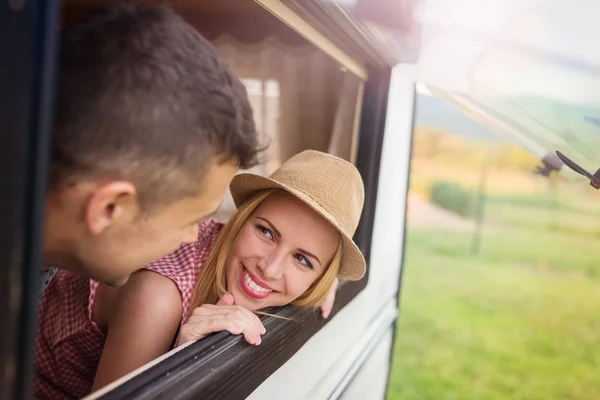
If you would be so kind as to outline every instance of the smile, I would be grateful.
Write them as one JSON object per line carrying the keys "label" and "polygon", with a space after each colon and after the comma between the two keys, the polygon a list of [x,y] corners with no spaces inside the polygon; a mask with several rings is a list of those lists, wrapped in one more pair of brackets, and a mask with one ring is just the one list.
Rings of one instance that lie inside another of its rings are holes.
{"label": "smile", "polygon": [[241,264],[240,265],[241,272],[240,278],[242,289],[251,297],[258,299],[263,299],[274,293],[274,290],[270,289],[265,283],[259,282],[257,278],[252,274]]}

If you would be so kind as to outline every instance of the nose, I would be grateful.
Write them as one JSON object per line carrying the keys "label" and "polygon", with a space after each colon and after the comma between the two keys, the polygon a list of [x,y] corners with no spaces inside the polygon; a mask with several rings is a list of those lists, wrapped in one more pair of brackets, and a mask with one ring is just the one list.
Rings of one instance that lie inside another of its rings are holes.
{"label": "nose", "polygon": [[189,229],[184,238],[184,243],[189,243],[191,244],[196,242],[198,238],[198,234],[199,224],[195,223],[192,227],[193,228]]}
{"label": "nose", "polygon": [[264,278],[270,280],[280,280],[283,274],[283,270],[284,254],[280,251],[274,250],[263,257],[259,258],[258,266],[261,271]]}

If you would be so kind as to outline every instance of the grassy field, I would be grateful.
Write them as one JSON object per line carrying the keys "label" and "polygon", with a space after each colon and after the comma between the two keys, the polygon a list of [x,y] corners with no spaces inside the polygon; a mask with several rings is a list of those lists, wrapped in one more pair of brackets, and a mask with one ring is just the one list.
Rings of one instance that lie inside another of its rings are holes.
{"label": "grassy field", "polygon": [[[409,226],[397,334],[387,400],[514,399],[540,400],[557,399],[600,400],[600,264],[596,250],[600,241],[600,199],[573,196],[583,185],[570,190],[568,185],[559,186],[557,198],[551,198],[539,182],[525,191],[493,190],[485,211],[486,219],[480,254],[470,256],[472,233],[463,231],[443,231]],[[423,178],[423,169],[414,168],[415,176]]]}

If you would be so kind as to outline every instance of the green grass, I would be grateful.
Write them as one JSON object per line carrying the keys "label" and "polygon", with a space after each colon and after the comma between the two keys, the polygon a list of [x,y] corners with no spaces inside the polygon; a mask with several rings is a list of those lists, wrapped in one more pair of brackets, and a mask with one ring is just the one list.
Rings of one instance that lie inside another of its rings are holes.
{"label": "green grass", "polygon": [[541,400],[556,399],[600,399],[600,264],[596,250],[600,236],[600,213],[575,201],[561,203],[556,209],[545,200],[502,196],[490,198],[485,212],[486,220],[480,255],[470,256],[471,233],[408,227],[405,266],[394,355],[388,394],[388,400],[513,399]]}

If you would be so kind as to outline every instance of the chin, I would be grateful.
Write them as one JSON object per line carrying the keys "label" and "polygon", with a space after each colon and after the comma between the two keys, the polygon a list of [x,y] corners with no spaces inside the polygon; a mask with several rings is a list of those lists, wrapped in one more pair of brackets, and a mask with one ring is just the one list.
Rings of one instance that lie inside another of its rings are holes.
{"label": "chin", "polygon": [[120,287],[124,285],[128,282],[129,278],[129,274],[125,276],[117,277],[118,278],[113,278],[105,280],[101,280],[101,282],[107,284],[108,286],[115,287]]}

